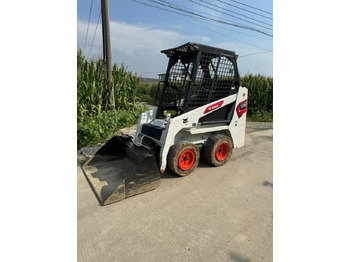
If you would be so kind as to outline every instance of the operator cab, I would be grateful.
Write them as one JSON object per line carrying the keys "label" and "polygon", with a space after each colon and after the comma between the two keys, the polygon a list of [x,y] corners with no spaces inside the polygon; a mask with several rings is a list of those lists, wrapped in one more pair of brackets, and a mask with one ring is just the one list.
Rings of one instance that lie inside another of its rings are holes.
{"label": "operator cab", "polygon": [[[159,82],[158,88],[162,85],[162,90],[159,97],[159,102],[157,114],[157,118],[162,118],[170,113],[172,118],[189,111],[233,94],[237,93],[240,83],[238,70],[236,61],[237,57],[235,52],[190,42],[175,48],[160,51],[169,57],[169,61],[164,81]],[[207,116],[214,119],[227,119],[229,112],[233,108],[224,108],[213,114]]]}

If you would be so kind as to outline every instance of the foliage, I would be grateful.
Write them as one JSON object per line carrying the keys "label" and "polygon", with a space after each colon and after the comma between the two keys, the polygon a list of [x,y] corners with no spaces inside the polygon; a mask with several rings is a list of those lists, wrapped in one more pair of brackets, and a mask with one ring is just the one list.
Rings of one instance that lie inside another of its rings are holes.
{"label": "foliage", "polygon": [[273,116],[272,112],[268,112],[264,111],[262,112],[256,113],[251,116],[249,116],[247,117],[247,121],[252,122],[273,122]]}
{"label": "foliage", "polygon": [[154,105],[154,98],[155,98],[157,94],[158,84],[141,84],[138,89],[138,94],[139,92],[141,101],[146,102],[149,104]]}
{"label": "foliage", "polygon": [[78,148],[85,146],[94,145],[100,142],[107,140],[113,136],[116,130],[125,127],[135,124],[138,121],[140,114],[147,109],[140,105],[140,98],[139,91],[141,84],[138,77],[127,70],[123,65],[119,67],[114,63],[112,73],[115,103],[117,110],[115,114],[112,109],[110,97],[112,89],[108,89],[108,83],[106,75],[106,68],[102,59],[87,61],[79,49],[77,55],[77,116],[78,120],[77,129],[77,144]]}
{"label": "foliage", "polygon": [[112,137],[116,128],[116,125],[113,111],[103,111],[94,117],[88,116],[84,117],[83,121],[78,122],[77,129],[77,135],[78,139],[77,143],[79,148],[86,146],[94,145],[101,141],[106,140]]}
{"label": "foliage", "polygon": [[147,111],[147,108],[145,107],[138,107],[132,110],[118,110],[117,113],[117,117],[118,127],[119,129],[131,126],[137,123],[140,117],[141,113]]}
{"label": "foliage", "polygon": [[241,86],[248,87],[248,109],[247,113],[249,117],[256,115],[256,117],[268,114],[271,114],[272,118],[273,102],[273,78],[260,75],[254,75],[250,74],[241,78]]}
{"label": "foliage", "polygon": [[[112,109],[110,98],[111,96],[111,90],[108,89],[108,81],[106,75],[106,68],[103,62],[102,58],[100,58],[96,61],[93,60],[87,61],[80,50],[78,50],[77,55],[77,110],[78,122],[83,120],[85,116],[94,117],[103,111]],[[141,99],[137,94],[140,83],[140,81],[138,77],[130,72],[127,72],[127,68],[123,66],[118,67],[115,63],[112,70],[113,85],[116,109],[128,110],[136,108]]]}
{"label": "foliage", "polygon": [[140,114],[146,110],[144,107],[138,107],[132,110],[125,110],[121,109],[116,112],[116,119],[113,110],[99,112],[99,114],[93,117],[85,116],[83,121],[78,122],[77,129],[77,135],[78,139],[77,144],[78,148],[86,146],[96,145],[98,143],[106,141],[115,135],[116,127],[116,121],[118,124],[118,129],[126,127],[131,126],[137,123],[139,118]]}

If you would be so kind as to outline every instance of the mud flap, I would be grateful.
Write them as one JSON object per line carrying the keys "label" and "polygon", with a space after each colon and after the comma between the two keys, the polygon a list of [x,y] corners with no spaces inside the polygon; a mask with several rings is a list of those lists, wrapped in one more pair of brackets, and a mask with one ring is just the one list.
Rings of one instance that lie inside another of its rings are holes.
{"label": "mud flap", "polygon": [[114,137],[105,144],[101,149],[97,151],[95,155],[84,164],[82,168],[91,186],[102,205],[105,205],[119,201],[125,198],[149,191],[158,187],[160,183],[160,172],[154,154],[146,147],[140,144],[134,144],[131,137],[123,135]]}

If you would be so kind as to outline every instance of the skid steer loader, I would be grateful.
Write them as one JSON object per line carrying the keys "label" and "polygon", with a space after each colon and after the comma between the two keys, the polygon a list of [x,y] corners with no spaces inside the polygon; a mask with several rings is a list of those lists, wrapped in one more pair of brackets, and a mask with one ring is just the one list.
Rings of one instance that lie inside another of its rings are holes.
{"label": "skid steer loader", "polygon": [[248,90],[241,86],[237,65],[237,56],[235,52],[190,42],[178,47],[160,51],[170,58],[164,80],[159,82],[156,100],[158,107],[143,113],[140,118],[134,138],[126,135],[116,136],[110,140],[90,159],[83,166],[83,170],[102,205],[110,204],[128,197],[154,189],[159,186],[161,175],[167,167],[176,174],[180,176],[185,176],[189,174],[197,167],[201,155],[210,163],[215,166],[222,166],[229,160],[233,149],[244,146]]}

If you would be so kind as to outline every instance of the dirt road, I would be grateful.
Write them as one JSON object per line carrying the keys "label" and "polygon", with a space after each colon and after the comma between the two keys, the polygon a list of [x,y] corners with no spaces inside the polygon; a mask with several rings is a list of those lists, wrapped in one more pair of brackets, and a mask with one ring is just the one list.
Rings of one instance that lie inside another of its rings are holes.
{"label": "dirt road", "polygon": [[239,262],[272,261],[273,208],[272,143],[273,138],[272,125],[255,125],[247,128],[245,148],[235,149],[228,164],[222,167],[212,167],[203,159],[197,169],[187,177],[177,177],[167,170],[163,175],[160,187],[155,190],[103,207],[99,205],[80,168],[78,168],[78,212],[77,216],[78,228],[78,261],[234,261]]}

